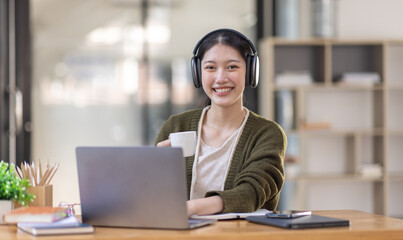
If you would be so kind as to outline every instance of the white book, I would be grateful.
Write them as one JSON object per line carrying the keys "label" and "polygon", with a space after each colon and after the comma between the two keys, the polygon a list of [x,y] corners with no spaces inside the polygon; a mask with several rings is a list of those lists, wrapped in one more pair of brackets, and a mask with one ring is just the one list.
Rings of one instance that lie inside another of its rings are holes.
{"label": "white book", "polygon": [[303,71],[299,72],[286,72],[280,73],[275,76],[275,81],[278,86],[300,86],[311,85],[313,82],[312,76],[307,72]]}
{"label": "white book", "polygon": [[343,73],[341,78],[340,83],[351,84],[371,85],[373,85],[379,83],[380,83],[380,76],[378,73],[364,72],[351,72],[347,73]]}
{"label": "white book", "polygon": [[22,230],[35,236],[42,235],[51,235],[72,234],[79,234],[90,233],[94,232],[93,226],[87,224],[81,223],[78,220],[75,216],[70,216],[55,222],[50,223],[42,222],[19,222],[17,225],[18,228]]}
{"label": "white book", "polygon": [[73,227],[78,226],[81,224],[75,216],[70,216],[54,222],[18,222],[17,226],[20,227],[49,227],[47,228],[54,227],[52,228],[61,227]]}
{"label": "white book", "polygon": [[194,219],[210,219],[221,220],[240,219],[245,219],[246,217],[253,216],[264,216],[268,213],[272,213],[273,212],[265,209],[258,209],[258,210],[254,212],[242,213],[227,213],[223,214],[203,215],[192,215],[191,218]]}
{"label": "white book", "polygon": [[20,229],[35,236],[46,235],[53,235],[74,234],[84,234],[91,233],[95,232],[93,226],[86,224],[82,223],[78,226],[72,227],[47,227],[39,226],[37,227],[33,226],[19,227],[19,230]]}

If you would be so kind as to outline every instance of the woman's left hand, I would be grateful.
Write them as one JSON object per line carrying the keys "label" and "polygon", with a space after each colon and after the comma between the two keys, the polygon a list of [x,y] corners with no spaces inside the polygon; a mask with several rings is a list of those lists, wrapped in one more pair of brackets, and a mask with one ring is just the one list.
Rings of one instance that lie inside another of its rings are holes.
{"label": "woman's left hand", "polygon": [[171,140],[169,139],[162,141],[158,143],[157,142],[157,147],[171,147]]}

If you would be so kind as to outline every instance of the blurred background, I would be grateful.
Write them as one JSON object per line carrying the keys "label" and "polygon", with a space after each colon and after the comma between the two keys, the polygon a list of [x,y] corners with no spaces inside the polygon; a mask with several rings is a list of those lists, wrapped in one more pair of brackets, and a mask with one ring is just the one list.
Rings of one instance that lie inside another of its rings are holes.
{"label": "blurred background", "polygon": [[[172,114],[200,106],[203,92],[194,88],[190,72],[190,60],[194,46],[207,32],[219,28],[232,28],[241,31],[255,43],[259,52],[261,42],[268,38],[277,37],[292,40],[319,38],[358,39],[403,39],[403,17],[401,13],[403,0],[389,0],[387,4],[380,0],[218,0],[4,0],[0,1],[0,92],[2,97],[0,101],[1,126],[0,153],[1,159],[19,164],[23,161],[38,161],[61,164],[52,182],[54,186],[54,206],[61,201],[79,203],[78,181],[76,170],[75,147],[81,145],[152,145],[163,121]],[[329,194],[331,200],[328,204],[316,203],[301,205],[296,195],[297,191],[308,191],[290,183],[285,189],[280,208],[294,208],[305,206],[312,208],[360,208],[360,204],[378,193],[370,191],[366,197],[337,206],[338,198],[343,198],[337,192],[343,185],[336,187]],[[266,109],[275,99],[264,99],[266,77],[262,76],[260,89],[246,89],[247,108],[270,118]],[[290,135],[289,155],[298,154],[299,141]],[[322,184],[314,195],[319,197],[327,186]],[[374,207],[364,204],[361,210],[375,212]],[[392,196],[390,202],[399,202],[403,195]],[[263,57],[260,65],[264,69],[269,60]],[[322,13],[328,11],[326,16],[317,16],[318,11]],[[397,187],[397,192],[403,192],[402,187]],[[398,208],[398,215],[403,215],[403,211]],[[396,108],[402,108],[401,101]],[[330,30],[323,27],[326,23]]]}

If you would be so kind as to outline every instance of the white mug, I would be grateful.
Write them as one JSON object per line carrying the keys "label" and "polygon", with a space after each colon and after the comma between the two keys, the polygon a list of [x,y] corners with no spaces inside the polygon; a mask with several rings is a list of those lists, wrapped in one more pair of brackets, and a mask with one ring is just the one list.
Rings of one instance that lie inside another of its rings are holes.
{"label": "white mug", "polygon": [[183,149],[183,153],[184,157],[187,157],[192,156],[195,154],[196,144],[196,131],[187,131],[185,132],[180,132],[172,133],[170,134],[171,146],[174,147],[180,147]]}

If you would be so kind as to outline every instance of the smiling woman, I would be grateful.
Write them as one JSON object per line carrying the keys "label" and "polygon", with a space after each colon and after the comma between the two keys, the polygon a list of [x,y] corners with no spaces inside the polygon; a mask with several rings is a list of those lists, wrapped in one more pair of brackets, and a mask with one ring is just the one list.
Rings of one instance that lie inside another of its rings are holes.
{"label": "smiling woman", "polygon": [[258,82],[257,70],[258,60],[256,49],[250,41],[240,32],[230,29],[220,29],[209,33],[197,43],[191,63],[194,83],[196,87],[202,86],[205,93],[211,100],[211,105],[204,108],[187,111],[183,113],[171,116],[164,124],[156,140],[157,146],[171,146],[168,137],[171,132],[192,131],[197,131],[197,143],[195,155],[186,158],[189,196],[188,205],[188,215],[196,215],[233,212],[251,212],[261,208],[275,210],[278,202],[279,196],[284,180],[283,160],[287,144],[285,133],[277,123],[263,118],[243,106],[242,96],[246,85],[252,87],[256,87]]}

